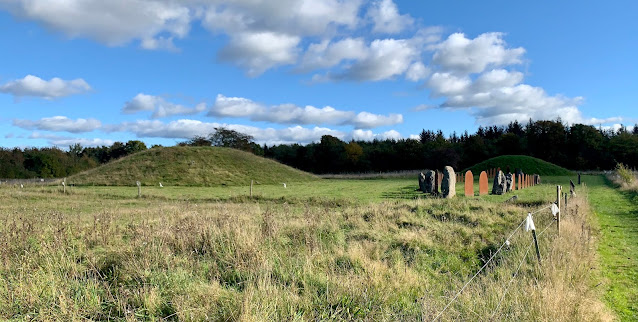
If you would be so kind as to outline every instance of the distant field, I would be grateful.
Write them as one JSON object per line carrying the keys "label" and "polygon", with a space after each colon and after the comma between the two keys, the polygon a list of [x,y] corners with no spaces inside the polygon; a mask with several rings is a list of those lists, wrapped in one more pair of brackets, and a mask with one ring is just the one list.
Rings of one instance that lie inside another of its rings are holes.
{"label": "distant field", "polygon": [[[546,184],[515,192],[520,197],[515,204],[502,203],[512,195],[463,197],[461,185],[456,186],[459,197],[451,200],[427,197],[416,191],[417,179],[331,180],[254,186],[254,198],[249,198],[249,185],[230,187],[142,187],[143,198],[137,198],[137,187],[67,187],[67,196],[61,193],[62,186],[0,186],[0,224],[0,317],[8,319],[103,319],[256,320],[432,320],[528,214],[555,199],[555,182],[566,184],[568,177],[543,177]],[[536,226],[549,228],[539,239],[544,264],[540,267],[529,249],[531,235],[520,230],[510,238],[510,244],[441,316],[443,321],[484,319],[507,320],[604,320],[610,317],[593,289],[589,263],[594,259],[591,236],[582,229],[589,227],[584,200],[573,199],[573,205],[581,205],[579,216],[565,212],[561,238],[557,236],[548,210],[535,215]],[[516,271],[518,278],[509,281]]]}
{"label": "distant field", "polygon": [[[416,176],[412,178],[370,179],[324,179],[315,181],[286,183],[286,188],[281,184],[253,184],[253,194],[256,199],[273,200],[277,199],[301,202],[308,199],[341,201],[353,203],[368,202],[376,202],[386,200],[410,200],[429,197],[416,190],[418,184]],[[242,186],[190,187],[169,186],[159,187],[159,185],[142,187],[142,194],[144,198],[153,198],[183,200],[235,200],[244,201],[250,194],[250,182]],[[68,193],[100,195],[122,198],[137,197],[137,187],[100,187],[81,186],[67,188]],[[520,202],[526,202],[534,200],[549,200],[555,197],[555,192],[545,187],[531,187],[526,189],[524,193],[514,192],[501,196],[484,195],[480,199],[499,202],[509,199],[513,195],[520,195]],[[542,177],[544,183],[552,183],[556,182],[564,184],[566,177],[548,177]],[[465,199],[463,183],[456,183],[457,198]],[[478,176],[474,184],[475,195],[478,199]],[[44,190],[60,190],[61,186],[55,187],[43,187]],[[492,183],[489,179],[489,189],[491,193]]]}

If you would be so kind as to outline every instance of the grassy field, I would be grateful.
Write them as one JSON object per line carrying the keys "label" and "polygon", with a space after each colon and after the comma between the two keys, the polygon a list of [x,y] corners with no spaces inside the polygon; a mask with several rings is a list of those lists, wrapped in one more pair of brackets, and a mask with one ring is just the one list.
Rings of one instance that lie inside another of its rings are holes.
{"label": "grassy field", "polygon": [[586,178],[590,190],[589,199],[596,213],[602,232],[599,249],[606,289],[605,299],[623,321],[638,321],[638,191],[629,189],[622,191],[618,189],[616,185],[603,177],[599,176],[594,178]]}
{"label": "grassy field", "polygon": [[[248,186],[228,187],[143,187],[143,197],[138,199],[136,187],[69,187],[66,196],[59,186],[0,187],[0,317],[5,319],[68,320],[74,319],[273,320],[432,320],[525,218],[526,214],[555,199],[555,182],[566,184],[567,177],[543,178],[546,184],[515,192],[519,197],[515,203],[504,203],[510,196],[459,197],[451,200],[429,198],[415,191],[417,179],[353,180],[323,180],[282,185],[256,185],[254,198],[249,198]],[[587,204],[575,198],[564,212],[560,238],[548,210],[535,215],[543,263],[539,266],[530,247],[531,234],[518,229],[500,253],[441,316],[441,320],[558,320],[591,321],[610,320],[611,316],[598,299],[591,273],[596,254]]]}

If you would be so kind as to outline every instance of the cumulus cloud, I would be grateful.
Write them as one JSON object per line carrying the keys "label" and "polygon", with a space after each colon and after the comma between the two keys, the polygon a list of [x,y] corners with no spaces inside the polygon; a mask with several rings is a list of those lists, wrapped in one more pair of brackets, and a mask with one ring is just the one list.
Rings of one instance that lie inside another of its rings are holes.
{"label": "cumulus cloud", "polygon": [[249,76],[257,76],[267,70],[276,66],[292,64],[296,63],[300,50],[298,46],[303,37],[312,36],[326,36],[341,28],[349,29],[355,27],[359,19],[358,13],[361,2],[357,0],[351,1],[327,0],[305,1],[267,1],[226,1],[211,5],[206,9],[203,20],[203,25],[211,31],[227,33],[230,39],[229,44],[219,52],[218,57],[221,61],[230,62],[244,68]]}
{"label": "cumulus cloud", "polygon": [[370,130],[363,130],[357,129],[351,132],[350,137],[355,140],[365,141],[382,140],[398,140],[402,138],[401,134],[395,130],[391,130],[381,133],[375,133]]}
{"label": "cumulus cloud", "polygon": [[468,109],[480,125],[503,125],[515,120],[521,121],[559,118],[568,123],[595,124],[599,122],[612,122],[618,118],[599,119],[584,117],[578,107],[584,102],[582,97],[571,98],[560,95],[550,95],[543,88],[524,84],[524,74],[510,68],[523,62],[524,48],[509,48],[502,38],[503,33],[484,33],[473,39],[466,38],[464,34],[455,33],[439,44],[435,45],[431,68],[436,70],[425,83],[425,87],[429,89],[431,98],[443,98],[444,102],[438,107],[446,109]]}
{"label": "cumulus cloud", "polygon": [[208,116],[221,117],[247,117],[253,121],[260,121],[283,124],[320,124],[351,125],[357,128],[371,128],[402,123],[403,119],[402,115],[398,114],[381,115],[364,112],[356,113],[352,111],[341,111],[329,106],[318,108],[310,105],[303,107],[292,104],[285,104],[270,106],[263,105],[246,98],[236,97],[229,97],[219,94],[216,99],[215,103],[209,112]]}
{"label": "cumulus cloud", "polygon": [[245,69],[248,75],[252,77],[258,76],[268,69],[281,65],[291,64],[296,62],[299,50],[297,47],[301,39],[300,37],[283,33],[267,32],[243,32],[232,36],[229,44],[218,53],[219,61],[232,62]]}
{"label": "cumulus cloud", "polygon": [[167,123],[156,120],[142,120],[134,122],[127,122],[116,125],[107,126],[106,130],[110,132],[132,132],[138,137],[153,137],[166,138],[187,139],[197,136],[206,136],[215,131],[215,128],[223,127],[229,129],[253,136],[256,142],[261,143],[274,144],[307,143],[317,141],[324,135],[330,135],[344,139],[346,138],[346,133],[339,131],[321,127],[307,128],[297,126],[279,129],[269,128],[260,128],[246,125],[203,122],[198,120],[181,119]]}
{"label": "cumulus cloud", "polygon": [[496,67],[522,63],[522,56],[525,52],[525,49],[521,47],[515,48],[506,48],[507,45],[503,39],[503,33],[494,32],[490,33],[484,33],[473,39],[467,39],[463,33],[455,33],[451,35],[444,41],[436,46],[436,51],[433,56],[432,60],[434,64],[438,65],[445,71],[464,74],[475,73],[479,73],[490,67]]}
{"label": "cumulus cloud", "polygon": [[[420,57],[420,51],[416,43],[408,39],[376,39],[370,43],[366,53],[365,58],[358,60],[341,72],[326,75],[330,80],[375,81],[391,79],[406,72]],[[418,66],[416,71],[412,70],[413,77],[422,76],[418,72]]]}
{"label": "cumulus cloud", "polygon": [[206,109],[206,103],[201,103],[192,108],[177,104],[172,103],[167,101],[163,98],[158,96],[149,95],[142,93],[138,93],[131,101],[127,101],[121,111],[126,114],[132,114],[144,111],[153,111],[151,118],[159,118],[177,115],[187,115],[196,114],[202,112]]}
{"label": "cumulus cloud", "polygon": [[313,70],[332,67],[340,63],[345,60],[357,60],[365,58],[367,55],[367,47],[363,39],[364,38],[346,38],[333,43],[327,40],[309,45],[298,67],[299,70],[305,72]]}
{"label": "cumulus cloud", "polygon": [[391,0],[382,0],[380,1],[375,1],[368,10],[367,16],[373,23],[373,27],[372,31],[376,33],[388,33],[390,34],[399,33],[413,24],[414,20],[410,15],[400,15],[396,4]]}
{"label": "cumulus cloud", "polygon": [[582,97],[569,98],[559,95],[549,95],[543,88],[521,83],[523,75],[519,72],[498,69],[483,73],[473,80],[468,76],[458,76],[448,73],[434,73],[427,83],[433,97],[442,97],[446,99],[439,107],[450,109],[470,109],[478,124],[489,125],[503,125],[515,120],[522,121],[560,118],[567,123],[595,124],[601,122],[605,123],[614,121],[616,118],[603,119],[589,118],[584,117],[578,107],[583,101]]}
{"label": "cumulus cloud", "polygon": [[30,139],[43,139],[47,140],[48,144],[56,146],[67,147],[75,144],[79,144],[86,147],[105,146],[111,146],[114,142],[113,140],[98,138],[76,138],[51,134],[43,134],[39,132],[33,132],[27,137]]}
{"label": "cumulus cloud", "polygon": [[390,114],[387,116],[374,114],[366,112],[361,112],[356,115],[352,121],[352,123],[356,128],[363,129],[374,128],[382,126],[393,125],[403,123],[403,116],[400,114]]}
{"label": "cumulus cloud", "polygon": [[304,144],[319,141],[323,135],[331,135],[345,141],[352,139],[358,140],[391,139],[397,140],[401,138],[400,133],[394,130],[379,133],[375,133],[370,130],[364,130],[356,129],[349,133],[324,127],[316,127],[308,128],[297,126],[282,128],[261,128],[252,126],[211,122],[204,122],[197,120],[181,119],[167,123],[157,120],[140,120],[133,122],[125,122],[120,124],[105,126],[106,132],[130,132],[141,138],[189,139],[195,136],[206,136],[211,133],[217,128],[222,127],[250,135],[260,144],[285,144],[300,143]]}
{"label": "cumulus cloud", "polygon": [[[52,30],[61,32],[72,38],[77,37],[87,37],[111,46],[123,45],[134,39],[144,40],[142,47],[152,49],[167,47],[172,47],[172,37],[184,37],[189,31],[193,9],[186,6],[184,2],[149,0],[8,0],[0,3],[0,7],[4,7],[17,16],[33,20]],[[168,38],[157,37],[161,34],[170,34]]]}
{"label": "cumulus cloud", "polygon": [[100,128],[102,124],[99,120],[93,119],[86,119],[80,118],[76,120],[69,119],[65,116],[55,116],[53,117],[43,118],[37,121],[17,119],[13,120],[13,125],[26,129],[34,130],[58,131],[62,131],[76,133],[90,132]]}
{"label": "cumulus cloud", "polygon": [[28,96],[33,97],[38,97],[50,100],[53,99],[72,95],[85,93],[91,90],[90,86],[84,79],[64,80],[56,77],[47,81],[32,75],[28,75],[21,79],[10,81],[0,86],[0,92],[10,94],[16,97],[24,97]]}

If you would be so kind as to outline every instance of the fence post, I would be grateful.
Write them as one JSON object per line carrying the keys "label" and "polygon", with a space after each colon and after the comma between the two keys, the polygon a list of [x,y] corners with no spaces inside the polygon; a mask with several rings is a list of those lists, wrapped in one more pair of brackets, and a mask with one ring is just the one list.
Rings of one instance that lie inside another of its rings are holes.
{"label": "fence post", "polygon": [[142,197],[141,196],[141,183],[140,181],[136,181],[136,184],[138,188],[138,198]]}
{"label": "fence post", "polygon": [[250,198],[252,198],[253,194],[253,181],[255,180],[251,180],[250,187]]}
{"label": "fence post", "polygon": [[537,240],[536,231],[534,228],[532,231],[532,234],[535,246],[537,256],[539,264],[541,263],[541,258],[538,244]]}
{"label": "fence post", "polygon": [[557,202],[556,204],[558,208],[557,219],[557,228],[558,234],[560,237],[560,229],[561,211],[561,197],[562,187],[559,185],[557,185]]}

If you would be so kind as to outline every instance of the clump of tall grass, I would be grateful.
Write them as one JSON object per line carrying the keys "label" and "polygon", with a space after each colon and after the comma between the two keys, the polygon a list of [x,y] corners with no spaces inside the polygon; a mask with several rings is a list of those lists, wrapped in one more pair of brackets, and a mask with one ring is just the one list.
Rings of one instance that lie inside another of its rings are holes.
{"label": "clump of tall grass", "polygon": [[638,181],[636,177],[635,171],[634,171],[622,163],[618,163],[613,174],[610,179],[617,184],[623,189],[638,190]]}

